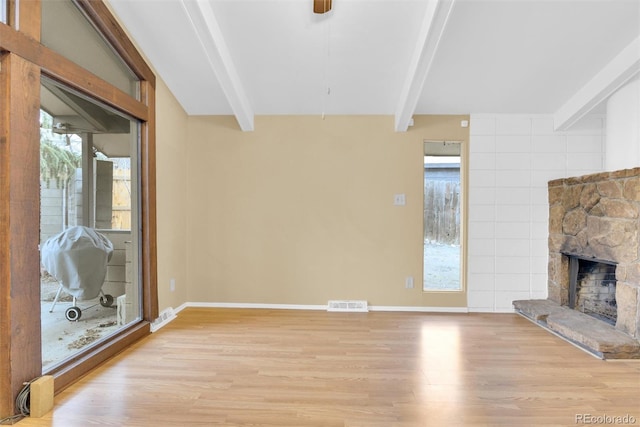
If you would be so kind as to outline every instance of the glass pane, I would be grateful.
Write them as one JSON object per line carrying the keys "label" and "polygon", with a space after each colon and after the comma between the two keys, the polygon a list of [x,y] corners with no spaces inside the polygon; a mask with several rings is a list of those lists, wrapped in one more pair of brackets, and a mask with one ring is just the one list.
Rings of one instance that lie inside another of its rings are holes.
{"label": "glass pane", "polygon": [[7,1],[9,0],[0,0],[0,22],[7,24]]}
{"label": "glass pane", "polygon": [[138,231],[138,175],[137,162],[139,123],[43,77],[41,88],[41,239],[41,307],[43,368],[45,372],[89,346],[106,339],[122,327],[141,318],[138,258],[139,236]]}
{"label": "glass pane", "polygon": [[461,250],[460,241],[461,207],[462,200],[461,193],[460,166],[460,142],[425,142],[424,165],[424,269],[423,290],[452,291],[461,291],[460,270],[460,258]]}
{"label": "glass pane", "polygon": [[132,96],[139,98],[138,80],[122,60],[96,30],[71,0],[42,1],[41,43],[62,55]]}

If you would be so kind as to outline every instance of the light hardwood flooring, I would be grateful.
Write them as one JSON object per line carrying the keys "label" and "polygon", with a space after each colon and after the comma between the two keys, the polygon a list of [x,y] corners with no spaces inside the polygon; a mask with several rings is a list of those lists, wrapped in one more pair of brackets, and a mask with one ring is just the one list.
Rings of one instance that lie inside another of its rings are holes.
{"label": "light hardwood flooring", "polygon": [[377,312],[363,313],[329,313],[321,311],[211,309],[189,308],[180,312],[177,319],[114,358],[55,397],[55,409],[41,419],[23,419],[19,426],[190,426],[401,427],[446,426],[580,426],[578,416],[630,416],[640,426],[640,361],[601,361],[515,314],[442,314]]}

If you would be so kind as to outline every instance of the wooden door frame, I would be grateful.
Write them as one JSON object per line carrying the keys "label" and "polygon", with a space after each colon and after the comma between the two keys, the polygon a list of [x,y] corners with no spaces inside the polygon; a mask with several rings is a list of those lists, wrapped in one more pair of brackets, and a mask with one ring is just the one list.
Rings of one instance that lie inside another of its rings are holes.
{"label": "wooden door frame", "polygon": [[[150,324],[158,316],[157,284],[155,132],[155,76],[102,0],[73,0],[89,20],[113,47],[116,52],[140,80],[140,100],[127,94],[40,43],[41,0],[22,0],[18,2],[9,1],[9,24],[0,23],[0,306],[0,418],[16,414],[15,398],[25,382],[42,375],[39,269],[39,220],[40,200],[39,177],[39,138],[40,74],[44,75],[131,116],[140,121],[140,222],[141,232],[142,320],[119,331],[107,342],[80,353],[48,374],[54,375],[56,392],[60,391],[94,367],[150,332]],[[20,8],[19,14],[14,11],[17,3]]]}

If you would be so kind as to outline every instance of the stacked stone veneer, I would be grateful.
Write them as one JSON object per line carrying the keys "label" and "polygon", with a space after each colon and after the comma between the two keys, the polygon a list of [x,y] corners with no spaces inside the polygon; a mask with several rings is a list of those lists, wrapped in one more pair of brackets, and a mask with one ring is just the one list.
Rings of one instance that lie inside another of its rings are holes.
{"label": "stacked stone veneer", "polygon": [[576,254],[616,262],[616,282],[617,318],[616,329],[624,332],[635,338],[640,340],[640,264],[639,253],[640,197],[640,168],[600,173],[580,177],[560,179],[548,182],[550,212],[549,225],[549,244],[548,299],[567,306],[569,289],[569,272],[568,257],[562,253]]}

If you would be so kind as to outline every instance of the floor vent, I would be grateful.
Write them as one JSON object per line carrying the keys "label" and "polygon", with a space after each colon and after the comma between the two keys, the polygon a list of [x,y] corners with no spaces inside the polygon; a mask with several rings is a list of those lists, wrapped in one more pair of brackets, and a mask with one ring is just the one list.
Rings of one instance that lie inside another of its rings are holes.
{"label": "floor vent", "polygon": [[361,300],[329,300],[327,307],[327,311],[336,312],[367,312],[368,308],[367,301]]}
{"label": "floor vent", "polygon": [[151,333],[156,331],[168,323],[176,317],[176,315],[172,307],[169,307],[161,312],[159,316],[151,325]]}

